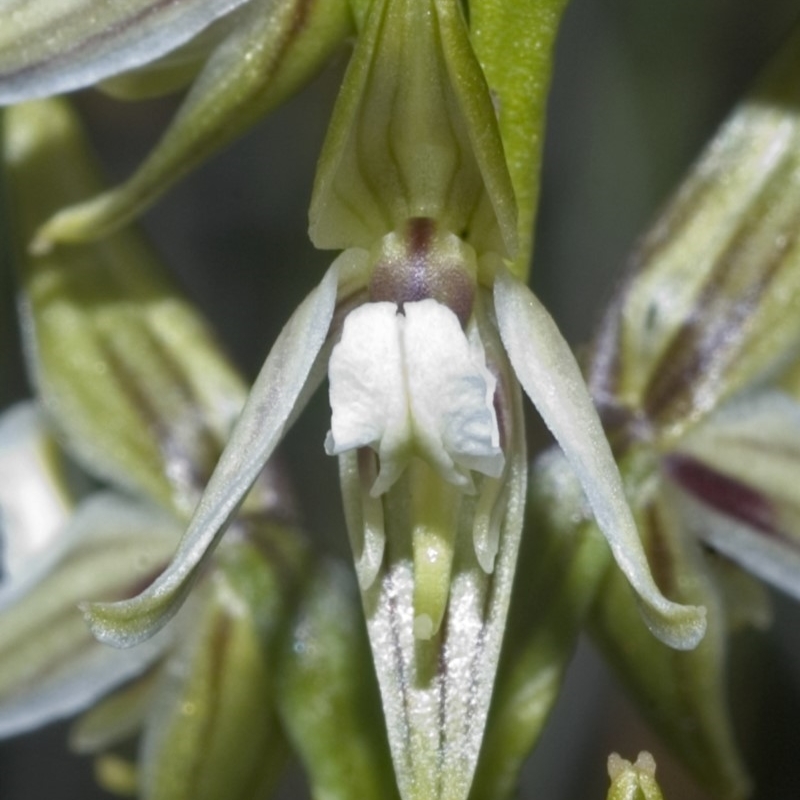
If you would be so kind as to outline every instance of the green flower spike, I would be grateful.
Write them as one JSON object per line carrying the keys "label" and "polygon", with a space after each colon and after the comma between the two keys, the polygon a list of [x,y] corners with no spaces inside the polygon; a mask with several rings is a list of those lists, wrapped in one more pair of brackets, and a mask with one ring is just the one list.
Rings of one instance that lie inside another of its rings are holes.
{"label": "green flower spike", "polygon": [[276,341],[169,569],[142,595],[126,603],[88,606],[87,620],[101,640],[125,646],[148,638],[176,612],[264,464],[328,368],[332,416],[326,451],[339,456],[344,504],[400,793],[407,800],[437,795],[459,800],[468,794],[479,751],[503,635],[523,517],[527,470],[519,384],[532,398],[561,445],[622,568],[639,593],[644,614],[655,633],[676,647],[693,648],[704,633],[703,610],[666,601],[653,583],[612,455],[572,354],[544,308],[502,262],[516,252],[517,222],[514,197],[492,102],[457,0],[383,0],[372,4],[347,72],[321,159],[311,207],[311,238],[318,247],[344,248],[319,285],[298,308]]}

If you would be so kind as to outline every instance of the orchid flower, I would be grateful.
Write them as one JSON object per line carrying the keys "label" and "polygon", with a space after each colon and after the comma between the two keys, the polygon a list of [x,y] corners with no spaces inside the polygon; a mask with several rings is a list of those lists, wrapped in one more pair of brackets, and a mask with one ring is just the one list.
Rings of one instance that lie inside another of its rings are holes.
{"label": "orchid flower", "polygon": [[271,351],[169,568],[140,596],[124,603],[86,605],[86,619],[99,639],[122,647],[146,640],[176,612],[271,454],[327,371],[332,412],[326,451],[339,457],[344,505],[401,794],[406,798],[427,796],[442,781],[448,797],[466,797],[477,760],[499,653],[521,531],[527,473],[519,384],[534,402],[575,470],[618,564],[639,595],[644,618],[659,637],[677,647],[694,648],[704,632],[704,610],[667,601],[653,582],[615,463],[576,362],[550,316],[508,265],[517,249],[516,203],[493,103],[457,1],[381,0],[372,4],[350,63],[323,151],[311,205],[311,239],[317,247],[342,250],[318,286],[295,311]]}
{"label": "orchid flower", "polygon": [[800,410],[796,381],[800,328],[800,251],[795,225],[800,202],[797,179],[800,128],[799,62],[796,33],[779,53],[752,90],[732,112],[636,250],[629,275],[605,315],[589,361],[589,383],[628,483],[629,499],[663,589],[682,602],[703,604],[708,610],[708,629],[702,643],[692,653],[673,654],[651,642],[646,632],[636,629],[633,598],[617,576],[608,581],[590,616],[590,630],[645,711],[693,774],[717,796],[745,797],[750,786],[734,736],[726,694],[727,645],[730,632],[745,624],[764,628],[770,621],[769,597],[754,577],[800,599],[800,529],[796,491],[800,477]]}

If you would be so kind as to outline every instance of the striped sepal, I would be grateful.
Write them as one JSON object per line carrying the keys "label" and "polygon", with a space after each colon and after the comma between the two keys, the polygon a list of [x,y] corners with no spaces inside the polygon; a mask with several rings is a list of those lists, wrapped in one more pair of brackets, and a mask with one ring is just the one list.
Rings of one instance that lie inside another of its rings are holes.
{"label": "striped sepal", "polygon": [[115,74],[138,67],[161,56],[186,42],[219,17],[248,0],[116,0],[112,2],[97,0],[0,0],[0,104],[9,104],[72,90],[96,83]]}
{"label": "striped sepal", "polygon": [[631,272],[606,317],[596,340],[590,371],[590,385],[611,429],[621,412],[628,436],[672,440],[702,418],[722,400],[752,383],[793,354],[800,338],[800,245],[797,222],[800,206],[800,50],[791,43],[750,94],[733,112],[634,254]]}

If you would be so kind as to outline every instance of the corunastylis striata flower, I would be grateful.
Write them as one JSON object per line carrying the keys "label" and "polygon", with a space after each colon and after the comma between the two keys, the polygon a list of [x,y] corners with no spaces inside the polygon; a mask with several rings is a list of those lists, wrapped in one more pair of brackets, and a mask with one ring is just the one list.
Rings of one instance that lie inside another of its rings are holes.
{"label": "corunastylis striata flower", "polygon": [[311,208],[311,239],[317,247],[342,250],[319,285],[295,311],[271,351],[169,568],[140,596],[122,604],[88,604],[85,617],[99,639],[124,647],[150,637],[177,611],[262,467],[327,372],[333,416],[326,451],[339,456],[343,499],[400,790],[403,797],[466,797],[477,761],[503,635],[522,524],[527,474],[519,385],[535,403],[575,471],[619,565],[639,595],[642,611],[652,631],[675,647],[694,648],[704,632],[704,610],[667,601],[653,582],[612,454],[577,365],[553,321],[518,276],[516,204],[492,98],[471,45],[460,5],[454,0],[373,2],[351,59],[320,162]]}

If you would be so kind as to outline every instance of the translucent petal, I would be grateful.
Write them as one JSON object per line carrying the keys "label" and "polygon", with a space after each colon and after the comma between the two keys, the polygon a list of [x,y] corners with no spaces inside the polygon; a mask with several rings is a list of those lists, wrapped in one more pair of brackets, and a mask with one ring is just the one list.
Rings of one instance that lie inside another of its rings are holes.
{"label": "translucent petal", "polygon": [[220,16],[248,0],[129,0],[103,3],[97,0],[0,0],[0,17],[4,21],[0,30],[0,104],[10,104],[80,88],[154,60],[187,41]]}
{"label": "translucent petal", "polygon": [[287,429],[293,414],[303,406],[315,384],[313,378],[333,317],[337,293],[338,265],[359,260],[366,253],[348,251],[341,256],[328,271],[320,284],[295,311],[275,343],[255,383],[248,400],[170,565],[154,584],[136,598],[122,603],[89,605],[85,611],[87,621],[97,638],[119,647],[131,646],[151,636],[176,612],[188,593],[200,569],[215,547],[244,498]]}
{"label": "translucent petal", "polygon": [[171,629],[131,652],[124,653],[99,645],[86,628],[75,605],[87,596],[124,597],[165,564],[181,531],[177,522],[167,514],[114,495],[97,495],[84,502],[72,518],[64,535],[73,544],[55,568],[32,590],[0,614],[0,735],[12,735],[83,709],[117,685],[139,673],[158,657],[171,639]]}
{"label": "translucent petal", "polygon": [[680,649],[691,649],[701,640],[705,627],[705,612],[702,608],[677,604],[666,599],[654,583],[625,494],[621,478],[595,409],[572,352],[548,313],[526,286],[502,268],[497,274],[494,291],[497,319],[501,336],[518,379],[557,440],[578,476],[600,528],[606,537],[618,564],[640,597],[643,614],[654,633],[665,642]]}

